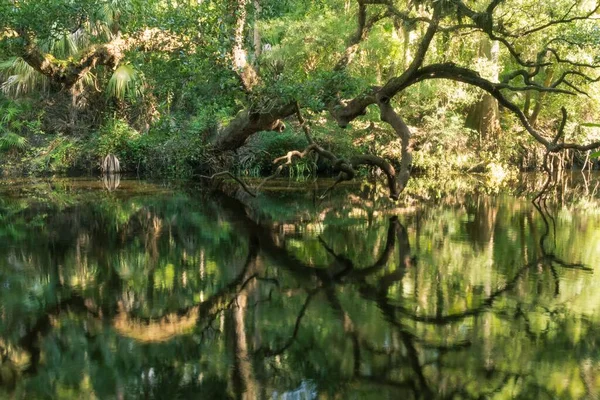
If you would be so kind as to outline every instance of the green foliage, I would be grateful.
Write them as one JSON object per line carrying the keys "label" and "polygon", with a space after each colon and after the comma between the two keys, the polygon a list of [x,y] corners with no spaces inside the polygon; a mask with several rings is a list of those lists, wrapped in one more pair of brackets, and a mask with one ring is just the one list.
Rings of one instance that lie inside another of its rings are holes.
{"label": "green foliage", "polygon": [[[347,47],[355,39],[358,2],[342,0],[260,0],[260,11],[249,0],[246,4],[243,40],[246,60],[261,78],[250,94],[245,92],[231,64],[236,22],[235,2],[219,1],[194,2],[123,0],[28,0],[0,3],[0,84],[4,94],[29,100],[35,109],[46,112],[20,112],[7,129],[3,124],[2,148],[21,160],[24,171],[55,165],[56,170],[94,171],[103,152],[115,152],[127,170],[185,178],[214,167],[233,168],[243,174],[256,175],[271,173],[273,159],[307,145],[302,133],[294,121],[286,121],[289,130],[281,134],[261,133],[252,137],[236,156],[217,157],[208,150],[212,137],[241,110],[266,112],[284,103],[298,102],[312,125],[314,140],[343,159],[364,151],[383,156],[397,166],[401,151],[396,135],[379,119],[376,106],[367,107],[365,119],[357,118],[345,131],[337,128],[329,112],[330,107],[401,75],[414,57],[425,30],[421,20],[439,1],[391,2],[415,21],[394,19],[384,4],[367,4],[366,21],[371,24],[356,47]],[[521,122],[501,110],[502,133],[488,139],[465,127],[466,116],[481,98],[481,90],[448,80],[427,80],[409,87],[394,98],[395,108],[412,129],[416,141],[413,167],[416,171],[440,173],[499,165],[504,169],[536,167],[539,149],[534,140],[522,134]],[[585,143],[597,138],[596,122],[600,119],[600,93],[597,84],[577,73],[564,76],[570,83],[589,93],[589,97],[505,91],[506,96],[530,114],[539,107],[535,125],[543,132],[556,130],[561,107],[567,103],[571,123],[567,125],[566,139]],[[576,20],[511,40],[518,54],[532,60],[548,42],[570,63],[541,68],[532,80],[543,86],[546,80],[559,77],[577,65],[597,62],[600,31],[593,20]],[[449,62],[469,67],[493,82],[522,67],[502,45],[498,51],[480,33],[446,29],[437,33],[426,55],[425,63]],[[51,82],[23,60],[25,41],[22,26],[37,49],[62,67],[74,65],[98,45],[121,39],[136,43],[125,51],[118,67],[97,64],[85,73],[74,87],[65,91],[60,81]],[[591,4],[562,1],[548,5],[535,0],[514,0],[500,3],[494,15],[497,27],[519,32],[565,15],[589,12]],[[441,26],[450,27],[467,20],[452,2],[444,0]],[[315,173],[313,159],[299,160],[292,174]],[[474,1],[467,6],[482,13],[488,2]],[[333,68],[346,54],[350,56],[347,68]],[[321,161],[317,172],[329,173],[332,169]],[[162,33],[148,43],[146,35],[155,30]],[[510,83],[516,87],[523,84],[518,77]],[[593,77],[583,66],[575,68]]]}
{"label": "green foliage", "polygon": [[109,154],[122,155],[127,151],[128,143],[139,136],[137,132],[131,128],[127,122],[119,119],[110,120],[98,130],[97,135],[98,135],[94,145],[98,156],[103,157]]}
{"label": "green foliage", "polygon": [[0,137],[0,152],[6,151],[17,150],[24,150],[27,146],[27,142],[26,138],[14,133],[10,132],[4,132]]}
{"label": "green foliage", "polygon": [[0,98],[0,152],[17,151],[22,151],[28,148],[29,142],[26,136],[36,136],[44,133],[41,128],[41,119],[42,113],[32,109],[32,105],[25,101],[16,101]]}
{"label": "green foliage", "polygon": [[198,172],[202,172],[211,157],[208,153],[204,140],[196,133],[189,132],[178,134],[169,134],[162,132],[152,132],[143,136],[136,142],[131,144],[137,149],[137,160],[141,171],[145,172],[151,176],[162,176],[177,179],[188,179]]}
{"label": "green foliage", "polygon": [[32,154],[32,159],[31,164],[32,172],[41,173],[65,173],[73,169],[77,162],[83,154],[81,144],[78,140],[60,135],[56,135],[48,138],[48,145],[43,149],[39,149]]}
{"label": "green foliage", "polygon": [[124,64],[117,68],[112,75],[108,83],[107,90],[107,95],[115,97],[119,100],[123,100],[126,98],[135,99],[142,96],[143,92],[142,78],[139,72],[135,70],[130,64]]}
{"label": "green foliage", "polygon": [[[413,165],[417,170],[434,172],[435,174],[464,171],[476,163],[480,147],[477,141],[477,133],[464,127],[464,123],[461,116],[454,113],[446,113],[429,116],[423,118],[422,128],[417,130],[414,138],[419,144],[414,154]],[[472,147],[474,151],[464,151]]]}
{"label": "green foliage", "polygon": [[5,94],[15,96],[19,96],[30,93],[36,90],[45,91],[48,85],[48,81],[46,77],[36,71],[20,57],[12,57],[0,62],[0,81],[4,81],[0,86],[0,90]]}
{"label": "green foliage", "polygon": [[132,144],[139,140],[140,134],[131,127],[126,121],[119,119],[109,119],[104,125],[100,127],[86,146],[88,157],[97,161],[91,163],[99,165],[100,161],[109,154],[115,155],[120,161],[122,170],[131,172],[135,171],[136,165],[136,150]]}

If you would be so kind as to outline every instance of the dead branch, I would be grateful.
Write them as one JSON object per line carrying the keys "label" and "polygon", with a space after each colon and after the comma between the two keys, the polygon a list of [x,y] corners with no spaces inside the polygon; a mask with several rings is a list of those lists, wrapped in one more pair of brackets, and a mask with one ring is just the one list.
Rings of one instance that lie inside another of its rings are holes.
{"label": "dead branch", "polygon": [[539,31],[544,30],[552,26],[563,24],[567,24],[578,20],[582,20],[597,19],[592,17],[600,10],[600,3],[597,3],[594,9],[587,13],[583,15],[578,16],[568,17],[574,7],[579,2],[574,2],[567,12],[560,19],[553,20],[541,25],[516,34],[520,37],[523,37]]}

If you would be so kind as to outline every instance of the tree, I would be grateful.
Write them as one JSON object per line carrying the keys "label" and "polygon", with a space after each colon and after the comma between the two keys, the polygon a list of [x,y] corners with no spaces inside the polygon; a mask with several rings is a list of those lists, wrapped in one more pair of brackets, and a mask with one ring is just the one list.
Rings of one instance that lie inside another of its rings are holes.
{"label": "tree", "polygon": [[[380,157],[371,156],[368,163],[363,156],[353,160],[340,160],[312,142],[303,152],[294,152],[279,160],[289,162],[295,157],[304,157],[313,151],[331,160],[340,172],[339,181],[351,179],[357,166],[365,163],[377,165],[394,178],[389,180],[390,195],[395,198],[404,188],[410,176],[411,162],[411,131],[394,106],[394,99],[415,84],[432,79],[452,80],[479,88],[497,101],[504,111],[513,115],[527,132],[550,153],[557,153],[566,149],[587,150],[599,147],[600,142],[582,144],[565,142],[564,138],[568,115],[566,108],[562,108],[560,120],[551,132],[534,127],[531,116],[525,114],[519,94],[539,93],[538,105],[546,95],[566,97],[585,93],[585,86],[600,79],[590,74],[599,66],[597,59],[585,61],[585,50],[589,50],[596,37],[583,37],[574,33],[575,28],[597,33],[594,21],[600,7],[598,3],[592,5],[575,2],[562,4],[558,7],[543,7],[537,15],[529,15],[525,10],[540,4],[533,2],[494,0],[488,3],[478,2],[471,6],[459,0],[412,2],[377,1],[357,0],[357,30],[346,42],[346,47],[332,69],[321,93],[320,107],[312,107],[313,112],[328,111],[341,127],[345,127],[359,117],[366,114],[369,106],[374,105],[379,108],[380,118],[394,130],[402,142],[400,169],[398,173]],[[404,71],[380,84],[366,88],[358,95],[348,99],[342,98],[334,82],[337,77],[347,78],[355,56],[359,53],[361,46],[375,26],[391,19],[398,25],[420,26],[422,33],[415,45],[414,56]],[[453,36],[464,35],[498,43],[505,62],[500,81],[484,78],[478,71],[455,62],[439,62],[435,49],[440,43],[440,37],[449,34]],[[258,131],[273,129],[278,120],[300,112],[294,105],[295,101],[308,100],[284,97],[267,108],[260,108],[250,101],[246,109],[216,135],[213,144],[218,151],[234,150],[244,144],[247,138]],[[265,92],[253,94],[261,100]]]}

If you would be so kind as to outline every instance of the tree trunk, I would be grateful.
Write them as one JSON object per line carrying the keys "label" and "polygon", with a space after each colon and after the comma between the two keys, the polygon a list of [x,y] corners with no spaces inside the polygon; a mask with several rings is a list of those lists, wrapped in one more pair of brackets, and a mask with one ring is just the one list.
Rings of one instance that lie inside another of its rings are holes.
{"label": "tree trunk", "polygon": [[395,130],[396,134],[400,137],[402,145],[400,169],[396,177],[397,189],[396,187],[397,193],[401,193],[405,188],[410,178],[411,167],[412,163],[411,144],[411,131],[403,120],[394,110],[389,102],[378,101],[378,105],[380,109],[380,116],[382,121],[386,122]]}
{"label": "tree trunk", "polygon": [[255,13],[254,18],[253,35],[254,53],[255,61],[261,56],[262,48],[260,30],[258,25],[258,21],[260,16],[261,8],[259,0],[254,0],[253,5],[254,3],[254,9]]}
{"label": "tree trunk", "polygon": [[[480,135],[482,141],[487,141],[496,137],[500,129],[498,104],[495,98],[490,93],[484,93],[480,100],[473,105],[467,116],[465,125],[469,128],[476,130]],[[491,76],[491,81],[498,82],[498,67],[497,69],[499,48],[497,42],[492,43],[487,37],[480,42],[479,51],[479,57],[486,59],[492,63],[493,70]]]}
{"label": "tree trunk", "polygon": [[465,125],[469,128],[476,130],[480,135],[483,141],[487,141],[492,138],[496,137],[499,130],[499,113],[497,101],[491,95],[486,93],[481,98],[477,103],[473,105],[467,116]]}
{"label": "tree trunk", "polygon": [[[535,127],[540,113],[543,105],[543,102],[546,96],[547,92],[538,92],[535,105],[533,110],[531,116],[529,116],[529,122],[531,126]],[[549,68],[546,68],[546,77],[544,81],[544,86],[549,86],[552,82],[553,77],[554,73],[553,69]]]}

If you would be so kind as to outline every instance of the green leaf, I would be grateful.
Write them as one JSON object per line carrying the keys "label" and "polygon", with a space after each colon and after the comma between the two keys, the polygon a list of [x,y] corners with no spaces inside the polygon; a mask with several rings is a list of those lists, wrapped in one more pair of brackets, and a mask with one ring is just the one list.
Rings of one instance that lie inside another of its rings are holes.
{"label": "green leaf", "polygon": [[122,100],[126,97],[130,97],[133,98],[141,96],[141,76],[130,64],[125,64],[118,67],[113,74],[109,81],[107,91],[108,95],[116,98]]}
{"label": "green leaf", "polygon": [[27,139],[17,134],[10,132],[6,132],[4,135],[0,136],[0,152],[4,151],[17,150],[24,150],[27,146]]}
{"label": "green leaf", "polygon": [[596,158],[594,157],[600,157],[600,150],[599,150],[595,152],[590,155],[590,157]]}

